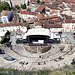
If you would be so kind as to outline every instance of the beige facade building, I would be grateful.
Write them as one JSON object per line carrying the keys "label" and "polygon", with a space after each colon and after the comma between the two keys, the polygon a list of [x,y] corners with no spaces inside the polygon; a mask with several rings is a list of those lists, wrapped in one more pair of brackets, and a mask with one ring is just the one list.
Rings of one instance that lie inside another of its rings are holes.
{"label": "beige facade building", "polygon": [[69,15],[67,16],[72,16],[72,11],[70,10],[63,10],[62,14]]}
{"label": "beige facade building", "polygon": [[75,20],[66,20],[65,23],[62,24],[63,28],[63,32],[71,32],[75,31]]}

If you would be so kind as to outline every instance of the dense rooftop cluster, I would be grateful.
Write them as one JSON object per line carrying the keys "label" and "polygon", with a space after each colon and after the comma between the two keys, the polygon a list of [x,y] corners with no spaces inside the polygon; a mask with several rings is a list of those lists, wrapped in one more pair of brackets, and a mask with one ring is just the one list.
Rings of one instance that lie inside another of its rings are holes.
{"label": "dense rooftop cluster", "polygon": [[[67,1],[63,0],[40,0],[40,3],[37,3],[37,0],[29,0],[25,1],[25,3],[30,3],[27,5],[27,9],[23,10],[24,9],[17,10],[16,14],[18,14],[18,15],[21,19],[21,21],[17,20],[19,21],[15,21],[19,23],[20,22],[26,22],[31,23],[31,28],[35,28],[35,26],[39,26],[38,25],[42,27],[50,29],[51,28],[63,28],[62,32],[63,31],[65,31],[64,28],[68,28],[68,25],[72,25],[70,26],[73,27],[72,29],[71,27],[69,31],[72,31],[73,29],[75,26],[74,27],[75,21],[75,1],[73,0],[65,0]],[[1,13],[1,17],[4,16],[8,16],[9,13],[13,11],[2,11]],[[24,4],[24,3],[22,0],[16,3],[16,2],[13,1],[15,0],[10,1],[12,2],[13,6],[15,5],[19,5],[21,4],[19,3]],[[12,21],[10,24],[10,26],[13,25],[14,27],[15,24],[14,22],[14,26],[12,23],[11,25]],[[41,2],[44,2],[44,4],[41,4]],[[3,24],[0,25],[1,27]],[[71,23],[73,24],[68,24]],[[3,1],[5,0],[1,0]],[[20,4],[17,4],[18,3]]]}

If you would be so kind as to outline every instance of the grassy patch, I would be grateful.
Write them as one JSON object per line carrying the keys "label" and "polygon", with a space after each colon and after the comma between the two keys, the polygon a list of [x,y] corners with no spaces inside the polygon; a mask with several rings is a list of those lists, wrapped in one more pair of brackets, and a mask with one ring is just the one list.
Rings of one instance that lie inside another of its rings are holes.
{"label": "grassy patch", "polygon": [[[64,66],[64,68],[62,69],[60,68],[60,69],[57,69],[52,71],[51,70],[44,69],[44,70],[39,70],[39,71],[25,71],[25,70],[17,70],[17,69],[4,69],[4,68],[0,68],[0,75],[75,75],[75,69],[71,69],[73,66],[71,66],[71,68],[69,68],[70,66]],[[66,69],[66,68],[69,68],[69,69]],[[61,70],[60,69],[61,69]]]}

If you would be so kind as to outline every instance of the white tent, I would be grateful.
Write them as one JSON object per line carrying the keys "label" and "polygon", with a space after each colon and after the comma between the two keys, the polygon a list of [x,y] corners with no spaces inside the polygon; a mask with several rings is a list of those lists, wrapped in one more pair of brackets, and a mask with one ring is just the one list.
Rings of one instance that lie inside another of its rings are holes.
{"label": "white tent", "polygon": [[8,18],[7,16],[2,16],[1,18],[1,22],[4,23],[9,23]]}
{"label": "white tent", "polygon": [[41,35],[50,36],[50,32],[49,29],[41,28],[32,28],[34,29],[29,29],[27,33],[27,36],[34,35]]}

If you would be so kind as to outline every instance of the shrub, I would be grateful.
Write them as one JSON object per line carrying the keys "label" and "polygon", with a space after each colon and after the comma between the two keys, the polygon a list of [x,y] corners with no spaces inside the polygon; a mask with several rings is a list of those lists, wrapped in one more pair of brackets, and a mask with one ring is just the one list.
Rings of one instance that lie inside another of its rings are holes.
{"label": "shrub", "polygon": [[19,5],[15,5],[15,8],[20,9],[20,6]]}
{"label": "shrub", "polygon": [[21,4],[21,8],[24,9],[26,9],[26,4]]}

